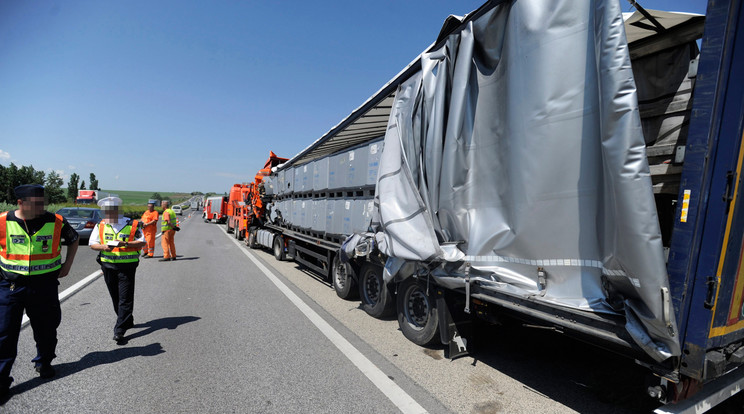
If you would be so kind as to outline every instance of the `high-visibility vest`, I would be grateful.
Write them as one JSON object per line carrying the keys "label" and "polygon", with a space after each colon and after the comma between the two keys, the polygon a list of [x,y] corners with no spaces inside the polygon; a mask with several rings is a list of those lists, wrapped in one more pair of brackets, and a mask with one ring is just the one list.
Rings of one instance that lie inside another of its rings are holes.
{"label": "high-visibility vest", "polygon": [[[136,240],[136,233],[139,223],[137,220],[133,220],[124,227],[117,233],[110,224],[99,222],[99,231],[100,243],[105,245],[110,241],[116,240],[130,242]],[[111,252],[101,251],[100,258],[102,262],[117,264],[122,263],[134,263],[139,261],[140,250],[135,248],[127,247],[115,247]]]}
{"label": "high-visibility vest", "polygon": [[41,229],[33,235],[29,235],[20,223],[7,220],[7,211],[0,215],[0,266],[4,271],[16,273],[25,276],[30,276],[44,274],[61,269],[61,232],[63,225],[63,218],[55,213],[55,221],[44,224]]}
{"label": "high-visibility vest", "polygon": [[[162,216],[161,227],[161,231],[164,232],[175,228],[177,224],[176,221],[177,220],[175,212],[169,208],[164,211]],[[165,220],[165,214],[168,212],[169,220]]]}

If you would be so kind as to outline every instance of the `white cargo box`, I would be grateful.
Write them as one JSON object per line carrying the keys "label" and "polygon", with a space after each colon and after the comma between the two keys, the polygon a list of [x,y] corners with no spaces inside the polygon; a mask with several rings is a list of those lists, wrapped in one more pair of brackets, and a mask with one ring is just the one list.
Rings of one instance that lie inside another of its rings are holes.
{"label": "white cargo box", "polygon": [[329,169],[330,157],[325,157],[314,162],[314,168],[312,190],[315,191],[323,191],[328,189],[329,179]]}

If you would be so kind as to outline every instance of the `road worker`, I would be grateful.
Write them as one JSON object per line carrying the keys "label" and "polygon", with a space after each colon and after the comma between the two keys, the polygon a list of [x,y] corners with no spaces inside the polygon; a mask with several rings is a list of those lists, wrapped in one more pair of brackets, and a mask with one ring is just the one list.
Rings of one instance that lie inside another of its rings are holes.
{"label": "road worker", "polygon": [[155,245],[155,241],[157,230],[157,224],[159,213],[154,208],[156,200],[152,199],[148,201],[147,209],[141,217],[141,222],[143,226],[143,231],[146,243],[143,249],[142,257],[147,258],[152,258],[154,255]]}
{"label": "road worker", "polygon": [[161,230],[162,234],[161,245],[163,249],[163,258],[158,261],[176,261],[176,251],[174,239],[175,237],[175,232],[180,229],[177,224],[177,218],[175,212],[170,207],[170,201],[164,199],[161,203],[163,210],[161,225]]}
{"label": "road worker", "polygon": [[[63,217],[44,211],[45,201],[44,187],[39,185],[22,185],[14,188],[18,209],[0,214],[0,312],[0,399],[7,398],[13,378],[9,376],[17,354],[17,347],[24,309],[29,319],[38,354],[32,361],[38,374],[43,378],[52,378],[56,373],[50,362],[56,357],[57,329],[61,321],[61,310],[58,295],[58,279],[68,275],[78,248],[78,234]],[[61,245],[68,246],[65,261],[61,262]]]}
{"label": "road worker", "polygon": [[133,311],[136,269],[139,263],[140,249],[146,244],[145,239],[138,220],[131,220],[119,214],[119,208],[123,201],[117,197],[108,197],[97,202],[103,211],[104,219],[92,229],[89,245],[93,250],[100,251],[97,260],[101,267],[117,318],[114,328],[113,340],[120,345],[126,344],[125,332],[134,326]]}

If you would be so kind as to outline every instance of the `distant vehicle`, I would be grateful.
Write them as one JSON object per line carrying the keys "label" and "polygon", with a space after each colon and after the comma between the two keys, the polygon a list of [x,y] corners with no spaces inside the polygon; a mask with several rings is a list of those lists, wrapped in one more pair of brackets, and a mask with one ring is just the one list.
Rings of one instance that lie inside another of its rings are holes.
{"label": "distant vehicle", "polygon": [[100,210],[95,208],[70,207],[59,209],[56,213],[64,217],[77,232],[80,238],[87,241],[88,240],[95,225],[100,222],[102,218]]}
{"label": "distant vehicle", "polygon": [[177,215],[181,215],[183,214],[182,209],[183,208],[179,205],[174,205],[172,208],[172,209]]}
{"label": "distant vehicle", "polygon": [[95,204],[97,201],[97,196],[96,191],[90,190],[79,190],[78,195],[76,199],[76,204]]}
{"label": "distant vehicle", "polygon": [[228,197],[217,196],[208,198],[207,197],[204,207],[203,217],[206,222],[210,221],[220,223],[225,223],[227,216],[227,203]]}
{"label": "distant vehicle", "polygon": [[82,205],[91,204],[96,204],[98,200],[110,196],[111,194],[97,190],[78,190],[78,195],[76,199],[76,204],[84,204]]}

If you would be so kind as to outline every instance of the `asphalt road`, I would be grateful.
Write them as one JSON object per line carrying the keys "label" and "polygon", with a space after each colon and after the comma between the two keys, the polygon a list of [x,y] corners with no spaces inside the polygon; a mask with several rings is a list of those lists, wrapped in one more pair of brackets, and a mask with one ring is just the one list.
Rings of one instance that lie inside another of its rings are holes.
{"label": "asphalt road", "polygon": [[[399,331],[396,319],[378,320],[365,315],[357,301],[341,301],[327,282],[292,262],[277,262],[269,251],[251,250],[224,233],[224,226],[204,223],[198,214],[187,220],[187,212],[176,238],[179,262],[143,261],[138,269],[135,308],[135,328],[128,332],[129,344],[119,347],[112,341],[114,314],[102,277],[64,301],[56,360],[57,378],[47,381],[38,378],[30,362],[35,353],[31,330],[27,327],[21,333],[18,358],[12,373],[15,378],[11,399],[0,409],[1,413],[52,412],[100,413],[137,412],[385,413],[400,412],[388,388],[370,380],[375,369],[405,397],[430,413],[623,413],[650,412],[657,405],[645,397],[644,370],[631,361],[549,331],[514,326],[482,327],[471,355],[451,361],[445,358],[442,346],[424,348],[407,341]],[[87,264],[96,256],[83,247],[69,281],[89,275]],[[317,325],[326,324],[359,355],[342,352]],[[318,315],[314,322],[300,309],[305,308]],[[295,295],[301,303],[297,306],[288,296]],[[267,268],[269,277],[255,263]],[[371,364],[359,366],[358,358]]]}
{"label": "asphalt road", "polygon": [[[135,328],[127,333],[128,345],[118,346],[112,339],[115,316],[102,277],[62,303],[63,320],[58,332],[59,342],[55,364],[58,374],[52,381],[38,379],[30,361],[35,352],[31,329],[25,328],[21,334],[18,357],[12,373],[15,380],[9,400],[1,411],[12,413],[43,412],[107,413],[156,412],[388,413],[397,411],[396,406],[300,312],[225,234],[222,226],[211,225],[198,220],[184,220],[176,239],[179,261],[173,262],[143,261],[138,269],[135,305]],[[429,412],[449,412],[443,405],[347,330],[341,335],[377,366],[381,366],[387,377]],[[343,330],[342,326],[300,291],[294,289],[297,295],[331,326]]]}
{"label": "asphalt road", "polygon": [[[87,240],[82,240],[73,263],[73,267],[69,275],[63,278],[59,279],[60,283],[59,289],[62,293],[71,286],[90,275],[100,270],[99,264],[95,261],[98,253],[89,248],[87,244]],[[194,212],[189,209],[185,209],[182,216],[178,216],[180,221],[188,220],[189,215],[201,217],[201,212]],[[162,251],[159,247],[160,243],[159,237],[156,241],[157,252],[162,258]],[[66,246],[62,246],[62,255],[63,261],[66,256],[67,250]],[[157,222],[158,233],[160,230],[160,221]]]}

